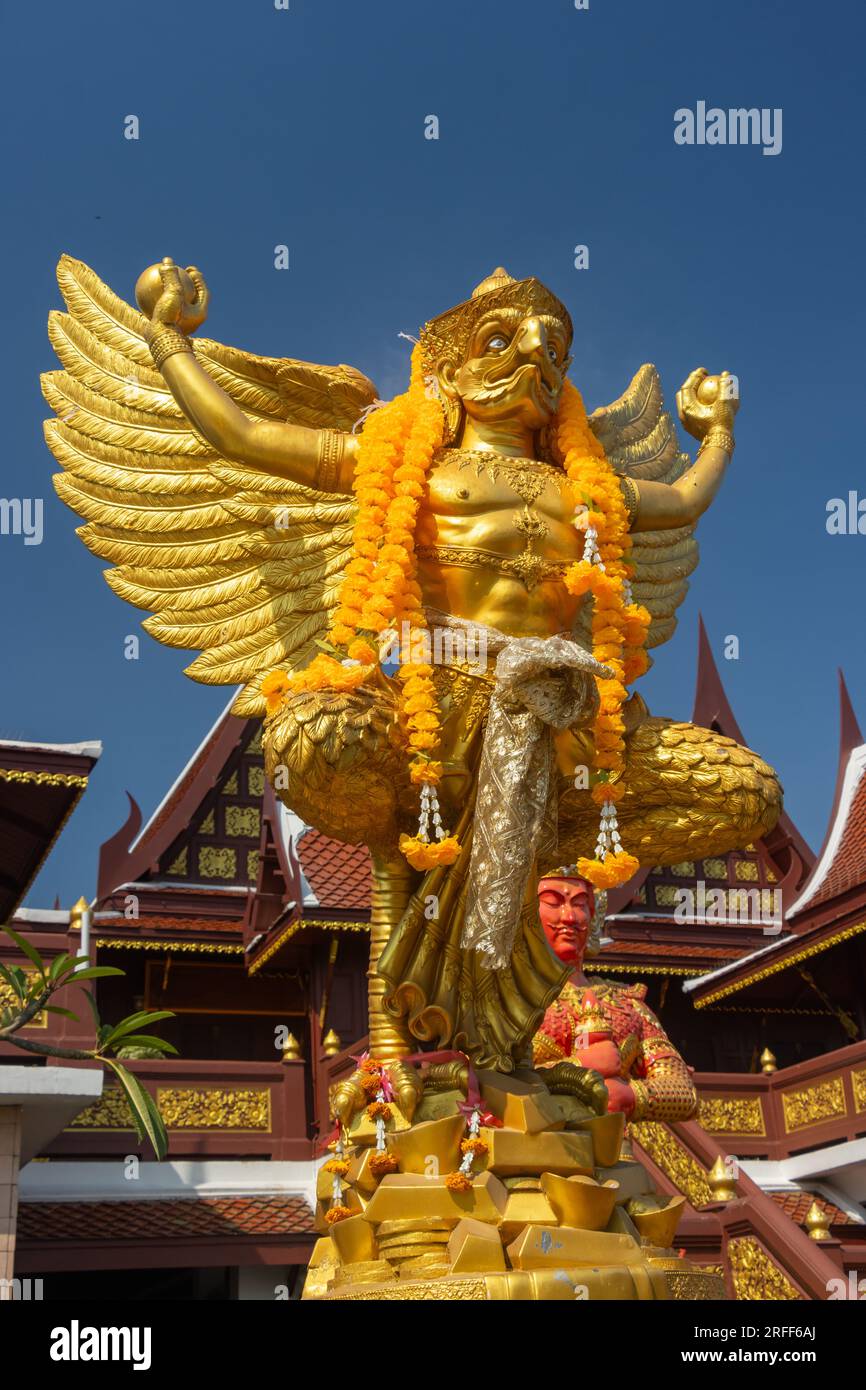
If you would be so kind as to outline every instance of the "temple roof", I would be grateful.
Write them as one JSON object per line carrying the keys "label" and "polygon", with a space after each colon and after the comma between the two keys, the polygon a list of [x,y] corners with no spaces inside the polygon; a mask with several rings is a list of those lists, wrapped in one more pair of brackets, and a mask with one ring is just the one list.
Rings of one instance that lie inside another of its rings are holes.
{"label": "temple roof", "polygon": [[809,875],[785,910],[785,929],[776,939],[744,955],[740,960],[717,967],[683,986],[687,992],[693,992],[699,1007],[784,971],[866,931],[864,912],[866,908],[866,749],[841,670],[839,674],[840,718],[840,740],[835,794],[824,843]]}
{"label": "temple roof", "polygon": [[19,906],[68,818],[83,794],[90,774],[101,753],[101,744],[94,742],[64,744],[24,742],[0,739],[0,921],[8,920]]}
{"label": "temple roof", "polygon": [[322,909],[340,910],[345,909],[361,912],[370,911],[370,853],[363,844],[349,845],[332,839],[313,828],[307,828],[298,839],[298,853],[305,876],[314,895],[315,905]]}
{"label": "temple roof", "polygon": [[846,686],[841,669],[838,674],[840,703],[840,742],[834,802],[824,843],[808,879],[789,909],[789,916],[793,918],[811,908],[827,902],[866,881],[866,748]]}
{"label": "temple roof", "polygon": [[[766,926],[781,918],[782,904],[800,888],[813,862],[812,852],[788,815],[783,813],[775,829],[759,840],[723,854],[671,865],[643,868],[627,885],[608,894],[607,929],[613,941],[596,960],[595,968],[629,972],[664,973],[694,976],[728,968],[766,944]],[[745,740],[724,689],[703,622],[699,617],[698,656],[693,722],[744,744]],[[690,920],[679,921],[685,890],[695,908]],[[722,904],[724,921],[713,920]]]}

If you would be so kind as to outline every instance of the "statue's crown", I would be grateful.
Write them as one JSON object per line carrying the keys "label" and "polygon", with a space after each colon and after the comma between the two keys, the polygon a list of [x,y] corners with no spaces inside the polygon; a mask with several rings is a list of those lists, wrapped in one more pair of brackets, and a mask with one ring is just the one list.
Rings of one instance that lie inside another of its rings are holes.
{"label": "statue's crown", "polygon": [[475,326],[492,308],[515,306],[527,313],[535,312],[555,315],[566,324],[570,341],[573,331],[571,318],[562,302],[535,277],[517,281],[501,265],[478,284],[468,299],[426,323],[419,333],[426,364],[431,370],[442,356],[464,360]]}

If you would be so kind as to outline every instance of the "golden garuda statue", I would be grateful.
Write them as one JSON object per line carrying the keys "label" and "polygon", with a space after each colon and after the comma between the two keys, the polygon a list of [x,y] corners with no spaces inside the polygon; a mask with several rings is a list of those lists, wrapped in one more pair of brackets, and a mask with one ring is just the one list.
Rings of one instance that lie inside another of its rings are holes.
{"label": "golden garuda statue", "polygon": [[681,422],[701,443],[695,463],[680,450],[654,366],[643,365],[619,400],[587,417],[580,394],[567,378],[573,329],[567,309],[543,284],[495,270],[466,300],[423,325],[406,392],[383,404],[370,380],[351,368],[264,357],[191,335],[205,320],[208,296],[201,274],[165,260],[140,276],[136,310],[118,298],[84,264],[63,256],[57,276],[69,310],[50,317],[50,336],[63,368],[44,377],[44,394],[58,417],[47,424],[47,441],[64,471],[55,479],[59,496],[87,520],[80,533],[87,547],[111,564],[106,576],[114,591],[150,614],[144,628],[165,644],[200,651],[187,673],[205,683],[240,685],[236,713],[265,716],[266,767],[281,798],[324,833],[371,847],[374,880],[370,989],[370,1052],[396,1066],[422,1042],[464,1051],[479,1065],[509,1071],[525,1059],[535,1027],[568,973],[547,946],[538,919],[535,884],[544,869],[572,870],[602,889],[627,880],[638,867],[721,853],[767,832],[780,812],[780,788],[772,769],[753,753],[715,732],[651,715],[631,685],[649,665],[647,652],[670,637],[698,555],[694,526],[714,497],[733,451],[736,378],[693,371],[676,397]]}

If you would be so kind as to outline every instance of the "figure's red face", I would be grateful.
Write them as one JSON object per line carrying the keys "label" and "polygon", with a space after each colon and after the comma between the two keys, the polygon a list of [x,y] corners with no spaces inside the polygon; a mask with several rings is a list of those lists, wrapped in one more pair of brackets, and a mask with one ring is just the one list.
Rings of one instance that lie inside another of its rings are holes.
{"label": "figure's red face", "polygon": [[548,943],[558,958],[564,963],[579,967],[582,961],[594,911],[594,896],[592,887],[585,879],[575,878],[547,877],[540,880],[538,887],[539,914]]}

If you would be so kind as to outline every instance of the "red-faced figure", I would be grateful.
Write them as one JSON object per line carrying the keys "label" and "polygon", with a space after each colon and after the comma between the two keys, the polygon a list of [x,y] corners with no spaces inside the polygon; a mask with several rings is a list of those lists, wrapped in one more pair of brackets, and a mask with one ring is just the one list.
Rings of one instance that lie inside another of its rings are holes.
{"label": "red-faced figure", "polygon": [[[548,876],[541,879],[538,885],[539,914],[548,944],[561,962],[572,967],[570,983],[586,990],[585,1001],[599,1007],[583,970],[583,961],[595,908],[594,892],[591,884],[581,877]],[[609,1093],[609,1109],[630,1113],[634,1105],[634,1097],[631,1087],[620,1075],[621,1062],[619,1050],[609,1031],[588,1033],[580,1047],[575,1050],[574,1060],[597,1071],[604,1077]]]}
{"label": "red-faced figure", "polygon": [[565,964],[571,965],[580,972],[594,911],[594,892],[591,884],[583,878],[568,878],[551,876],[540,879],[538,887],[539,916],[549,945],[559,959]]}

